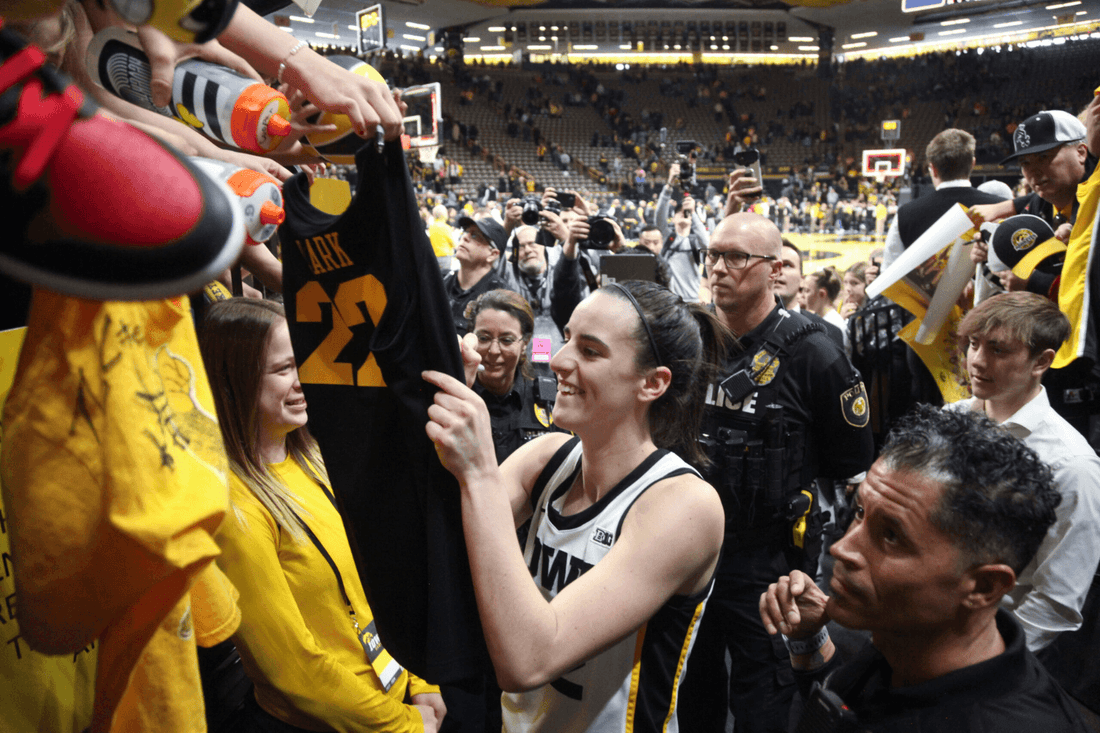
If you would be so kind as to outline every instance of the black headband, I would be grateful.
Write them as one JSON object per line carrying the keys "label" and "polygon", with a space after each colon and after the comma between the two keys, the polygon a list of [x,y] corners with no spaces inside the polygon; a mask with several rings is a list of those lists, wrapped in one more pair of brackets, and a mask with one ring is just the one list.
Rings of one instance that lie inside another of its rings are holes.
{"label": "black headband", "polygon": [[650,327],[640,305],[634,296],[624,287],[618,283],[610,283],[608,287],[614,287],[624,294],[637,312],[648,337],[649,341],[657,366],[664,366],[657,345]]}

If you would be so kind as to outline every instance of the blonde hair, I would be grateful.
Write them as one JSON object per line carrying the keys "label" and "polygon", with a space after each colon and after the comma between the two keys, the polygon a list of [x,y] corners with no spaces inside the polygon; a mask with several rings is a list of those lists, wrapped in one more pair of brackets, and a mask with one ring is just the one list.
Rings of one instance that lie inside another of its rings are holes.
{"label": "blonde hair", "polygon": [[[300,516],[306,514],[297,497],[280,482],[260,456],[258,444],[260,423],[258,407],[265,355],[272,330],[286,316],[282,306],[271,301],[241,298],[235,298],[210,305],[199,334],[199,343],[213,395],[230,467],[281,527],[299,542],[307,541]],[[287,435],[287,453],[312,480],[328,485],[328,475],[316,443],[304,426]]]}

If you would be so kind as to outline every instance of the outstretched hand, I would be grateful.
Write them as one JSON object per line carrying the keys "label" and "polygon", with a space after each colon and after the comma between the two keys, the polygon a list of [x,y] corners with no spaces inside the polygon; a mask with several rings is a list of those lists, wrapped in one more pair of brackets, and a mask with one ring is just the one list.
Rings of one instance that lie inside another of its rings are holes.
{"label": "outstretched hand", "polygon": [[825,607],[828,597],[807,574],[792,569],[790,576],[783,576],[769,586],[767,591],[761,595],[759,606],[760,616],[766,631],[771,635],[782,633],[790,639],[801,639],[813,636],[830,620]]}

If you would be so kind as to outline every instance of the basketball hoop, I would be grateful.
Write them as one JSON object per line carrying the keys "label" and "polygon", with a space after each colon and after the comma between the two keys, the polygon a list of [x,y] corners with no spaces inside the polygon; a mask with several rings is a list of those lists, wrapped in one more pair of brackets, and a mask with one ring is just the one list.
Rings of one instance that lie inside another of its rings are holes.
{"label": "basketball hoop", "polygon": [[440,147],[439,145],[425,145],[417,148],[417,153],[421,162],[426,164],[435,160]]}

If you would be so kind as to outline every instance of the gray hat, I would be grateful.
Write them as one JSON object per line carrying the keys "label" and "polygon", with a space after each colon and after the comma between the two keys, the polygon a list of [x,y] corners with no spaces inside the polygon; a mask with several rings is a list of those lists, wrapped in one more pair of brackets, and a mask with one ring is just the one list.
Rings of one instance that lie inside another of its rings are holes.
{"label": "gray hat", "polygon": [[462,230],[466,230],[471,226],[476,226],[485,236],[493,247],[499,251],[503,251],[508,238],[503,226],[490,217],[485,217],[475,220],[467,216],[463,216],[458,219],[458,225]]}
{"label": "gray hat", "polygon": [[1053,110],[1041,112],[1028,118],[1019,124],[1013,134],[1014,153],[1001,161],[1002,165],[1020,156],[1043,152],[1062,145],[1083,140],[1087,133],[1085,126],[1073,115],[1065,111]]}

